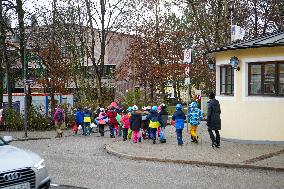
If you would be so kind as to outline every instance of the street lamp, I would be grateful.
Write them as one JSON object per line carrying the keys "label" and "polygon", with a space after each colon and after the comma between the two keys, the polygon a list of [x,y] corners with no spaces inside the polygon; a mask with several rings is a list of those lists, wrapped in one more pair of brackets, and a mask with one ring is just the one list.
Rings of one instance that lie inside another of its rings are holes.
{"label": "street lamp", "polygon": [[233,18],[234,4],[234,0],[229,0],[228,5],[228,9],[230,16],[229,14],[230,24],[230,30],[231,38],[231,42],[233,42],[232,33]]}
{"label": "street lamp", "polygon": [[[24,42],[24,59],[23,72],[23,76],[24,94],[24,130],[25,134],[24,137],[29,137],[27,136],[28,118],[28,98],[27,93],[29,89],[28,88],[33,81],[29,80],[28,79],[28,69],[27,52],[27,40],[30,35],[29,35],[25,37]],[[14,35],[12,41],[15,43],[19,43],[20,41],[17,35]]]}

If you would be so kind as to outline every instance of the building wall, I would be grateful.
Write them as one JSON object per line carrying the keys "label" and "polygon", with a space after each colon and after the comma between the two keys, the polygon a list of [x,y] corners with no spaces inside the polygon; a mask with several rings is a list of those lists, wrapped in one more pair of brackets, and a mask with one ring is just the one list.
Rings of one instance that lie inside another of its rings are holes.
{"label": "building wall", "polygon": [[[284,61],[284,47],[272,47],[266,48],[245,49],[215,53],[216,61],[216,98],[220,101],[222,114],[221,112],[222,125],[221,136],[226,138],[246,140],[275,141],[284,141],[284,97],[251,96],[248,96],[248,63],[251,62],[280,61]],[[233,56],[239,57],[240,63],[240,71],[235,71],[234,82],[235,89],[234,90],[234,96],[220,96],[220,65],[228,64],[230,59]]]}

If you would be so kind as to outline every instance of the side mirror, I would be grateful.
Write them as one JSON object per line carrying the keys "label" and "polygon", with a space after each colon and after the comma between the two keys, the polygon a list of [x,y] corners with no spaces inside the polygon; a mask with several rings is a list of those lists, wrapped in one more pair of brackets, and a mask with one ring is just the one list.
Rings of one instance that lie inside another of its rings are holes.
{"label": "side mirror", "polygon": [[6,143],[11,143],[9,142],[13,141],[13,137],[11,136],[4,136],[3,138]]}

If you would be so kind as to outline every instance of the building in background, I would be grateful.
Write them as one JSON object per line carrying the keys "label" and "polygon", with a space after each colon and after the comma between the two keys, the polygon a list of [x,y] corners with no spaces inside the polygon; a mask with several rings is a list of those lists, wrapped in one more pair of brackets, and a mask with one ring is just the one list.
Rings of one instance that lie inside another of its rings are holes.
{"label": "building in background", "polygon": [[[29,79],[35,80],[30,86],[30,88],[32,97],[48,93],[48,89],[37,82],[38,74],[46,69],[42,63],[40,58],[34,55],[39,54],[39,51],[47,47],[48,41],[48,36],[46,27],[43,26],[35,29],[27,27],[26,32],[26,51],[27,55]],[[116,67],[123,62],[128,50],[131,38],[131,35],[129,35],[117,32],[109,32],[106,49],[104,68],[103,66],[102,80],[103,86],[111,88],[113,92],[115,91],[116,83],[114,75]],[[19,41],[17,35],[9,35],[6,40],[13,45],[11,45],[8,50],[10,57],[16,57],[11,66],[12,74],[12,91],[14,94],[13,101],[20,96],[24,92],[23,77],[23,70],[19,58],[19,52],[12,46],[19,46]],[[84,55],[79,64],[84,67],[82,76],[86,82],[93,80],[94,82],[94,68],[91,59]],[[69,62],[73,55],[70,53],[70,49],[66,43],[60,39],[56,39],[60,45],[61,57],[65,60]],[[96,30],[95,37],[96,45],[94,50],[95,52],[95,60],[98,61],[100,57],[100,31]],[[69,80],[66,85],[69,92],[66,92],[66,95],[76,93],[77,88],[74,80],[70,79]],[[7,90],[7,83],[4,79],[5,93]],[[93,88],[89,90],[95,90],[95,81]],[[4,103],[7,99],[4,94]],[[34,43],[39,39],[37,44]],[[80,48],[79,44],[77,48]],[[41,104],[45,104],[43,101]],[[87,28],[85,31],[88,32]]]}

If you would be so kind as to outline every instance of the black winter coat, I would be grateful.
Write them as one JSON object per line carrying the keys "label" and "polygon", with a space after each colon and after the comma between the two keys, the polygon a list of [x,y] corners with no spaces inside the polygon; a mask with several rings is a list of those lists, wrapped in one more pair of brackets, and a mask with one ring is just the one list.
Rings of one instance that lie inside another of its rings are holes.
{"label": "black winter coat", "polygon": [[221,130],[221,121],[220,117],[221,111],[219,101],[215,99],[212,99],[207,102],[208,108],[207,123],[208,129],[215,130]]}
{"label": "black winter coat", "polygon": [[167,126],[168,116],[168,112],[166,110],[162,110],[159,114],[159,115],[161,118],[161,127],[166,127]]}
{"label": "black winter coat", "polygon": [[141,127],[142,119],[142,115],[138,113],[133,113],[130,118],[130,129],[134,131],[140,131]]}

